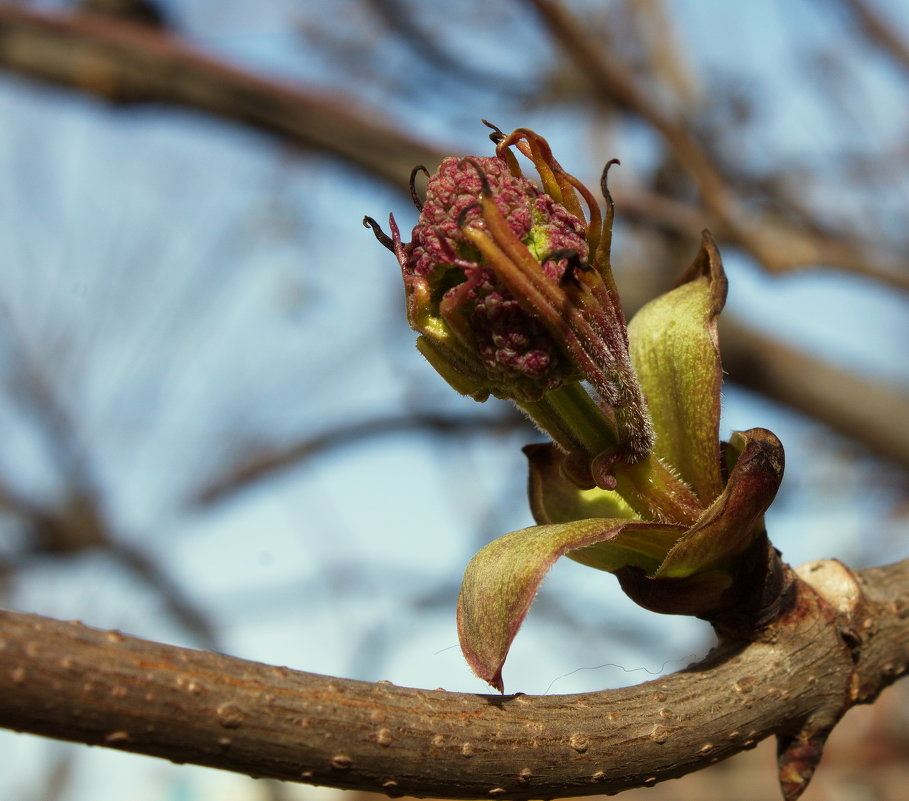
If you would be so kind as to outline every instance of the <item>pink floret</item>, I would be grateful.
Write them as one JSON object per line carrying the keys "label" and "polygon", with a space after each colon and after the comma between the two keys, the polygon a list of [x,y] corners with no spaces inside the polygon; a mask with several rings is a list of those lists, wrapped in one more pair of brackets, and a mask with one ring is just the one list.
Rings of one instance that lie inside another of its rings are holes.
{"label": "pink floret", "polygon": [[[495,385],[521,385],[520,394],[535,398],[577,377],[575,369],[560,354],[560,349],[539,320],[527,313],[482,261],[475,247],[466,239],[458,225],[458,216],[481,197],[482,181],[477,169],[453,157],[446,158],[429,182],[426,199],[406,254],[404,271],[435,283],[458,284],[469,279],[471,288],[460,299],[459,310],[468,321],[478,353]],[[475,161],[484,172],[496,204],[516,238],[527,244],[532,239],[545,242],[547,252],[569,249],[577,250],[581,259],[586,259],[585,224],[529,180],[511,175],[505,162],[497,157],[475,157]],[[562,278],[566,261],[547,260],[543,268],[554,282]],[[465,212],[471,226],[484,227],[479,209]],[[454,281],[445,274],[459,269],[463,281]]]}

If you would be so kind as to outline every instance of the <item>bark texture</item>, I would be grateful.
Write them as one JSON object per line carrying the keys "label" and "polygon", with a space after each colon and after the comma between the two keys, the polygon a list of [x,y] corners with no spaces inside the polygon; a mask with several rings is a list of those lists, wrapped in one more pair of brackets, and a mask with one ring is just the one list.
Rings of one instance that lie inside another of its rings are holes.
{"label": "bark texture", "polygon": [[12,729],[278,779],[408,795],[453,798],[544,798],[612,793],[682,775],[746,749],[769,735],[779,736],[781,778],[786,799],[795,799],[809,780],[827,733],[850,706],[871,701],[909,666],[909,562],[854,573],[833,560],[800,567],[786,611],[751,642],[726,642],[700,663],[674,675],[629,688],[569,696],[479,695],[414,689],[333,678],[140,640],[126,635],[16,612],[0,612],[0,725]]}

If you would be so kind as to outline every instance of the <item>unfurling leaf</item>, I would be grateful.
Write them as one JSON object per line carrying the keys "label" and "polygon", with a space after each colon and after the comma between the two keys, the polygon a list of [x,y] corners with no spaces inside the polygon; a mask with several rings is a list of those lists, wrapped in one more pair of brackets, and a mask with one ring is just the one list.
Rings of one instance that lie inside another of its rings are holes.
{"label": "unfurling leaf", "polygon": [[631,520],[589,519],[567,523],[536,526],[510,533],[491,542],[473,557],[464,575],[458,602],[458,631],[462,649],[475,674],[503,692],[501,670],[511,644],[546,574],[559,557],[567,555],[579,562],[605,570],[614,570],[626,565],[633,565],[650,572],[657,569],[666,551],[684,532],[684,528]]}

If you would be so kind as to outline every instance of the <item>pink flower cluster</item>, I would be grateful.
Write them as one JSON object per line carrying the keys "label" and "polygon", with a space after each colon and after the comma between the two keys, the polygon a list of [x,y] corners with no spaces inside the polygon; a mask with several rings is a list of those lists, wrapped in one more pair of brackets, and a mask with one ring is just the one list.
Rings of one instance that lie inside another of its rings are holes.
{"label": "pink flower cluster", "polygon": [[[522,379],[529,396],[538,396],[579,377],[574,367],[560,355],[560,348],[542,324],[509,293],[461,230],[463,225],[485,228],[479,208],[474,209],[482,189],[482,177],[475,167],[451,156],[445,159],[428,184],[427,195],[410,243],[404,246],[404,273],[426,279],[432,288],[435,302],[463,316],[474,340],[475,349],[494,383],[511,383]],[[566,258],[546,259],[549,253],[574,250],[582,262],[588,258],[584,223],[526,178],[512,176],[504,160],[496,157],[479,157],[472,160],[482,169],[496,203],[511,231],[542,262],[545,275],[554,282],[562,281],[567,267]]]}

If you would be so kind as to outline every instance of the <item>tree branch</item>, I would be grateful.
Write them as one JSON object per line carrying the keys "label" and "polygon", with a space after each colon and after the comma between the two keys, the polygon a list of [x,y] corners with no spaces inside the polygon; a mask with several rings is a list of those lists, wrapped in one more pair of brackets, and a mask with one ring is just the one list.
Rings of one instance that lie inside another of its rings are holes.
{"label": "tree branch", "polygon": [[[406,178],[414,164],[435,165],[445,153],[376,120],[376,114],[330,97],[254,75],[202,52],[169,33],[93,14],[52,14],[15,6],[0,6],[0,68],[123,104],[157,102],[194,109],[279,136],[297,147],[318,149],[360,167],[402,190],[407,188]],[[706,209],[696,209],[701,218],[696,235],[711,216],[728,239],[748,251],[770,272],[782,272],[821,265],[856,273],[906,291],[909,283],[902,256],[869,242],[803,230],[776,219],[744,213],[738,196],[720,169],[684,123],[675,120],[647,96],[618,61],[607,59],[571,14],[553,0],[524,0],[538,12],[554,38],[582,70],[598,95],[631,111],[657,130],[697,183]]]}
{"label": "tree branch", "polygon": [[204,53],[165,32],[93,14],[53,14],[5,4],[0,7],[0,66],[16,73],[90,94],[117,104],[160,102],[194,109],[279,136],[298,147],[319,149],[363,168],[401,189],[407,189],[407,177],[415,163],[436,164],[442,153],[376,120],[376,113],[354,108],[351,103],[287,85],[276,79],[258,77]]}
{"label": "tree branch", "polygon": [[875,49],[887,53],[891,59],[905,74],[909,75],[909,44],[898,34],[893,25],[882,16],[878,10],[863,0],[842,0],[843,4],[854,17],[859,29]]}
{"label": "tree branch", "polygon": [[802,567],[786,612],[751,643],[729,642],[688,670],[634,687],[572,696],[502,696],[448,693],[339,679],[259,664],[215,653],[187,650],[22,613],[0,612],[0,725],[17,730],[278,779],[400,794],[452,798],[538,798],[612,793],[685,774],[750,747],[773,733],[781,737],[785,797],[795,798],[791,777],[807,775],[804,743],[816,743],[851,705],[869,702],[909,666],[909,560],[895,565],[853,573],[837,562],[817,562]]}
{"label": "tree branch", "polygon": [[580,21],[558,0],[523,0],[536,11],[554,42],[585,77],[596,95],[610,104],[629,111],[654,129],[697,185],[705,211],[718,220],[727,238],[749,252],[769,272],[786,272],[816,266],[828,266],[859,274],[902,290],[909,290],[909,278],[901,254],[885,251],[869,242],[858,242],[847,238],[808,232],[768,215],[758,215],[745,209],[722,169],[686,123],[664,110],[651,93],[643,91],[633,75],[618,58],[611,58],[600,42],[593,39]]}
{"label": "tree branch", "polygon": [[[772,218],[760,217],[750,223],[749,233],[746,238],[728,215],[719,215],[694,203],[679,200],[644,187],[616,188],[613,194],[623,216],[639,223],[695,239],[706,226],[720,240],[734,244],[756,259],[768,273],[785,274],[816,267],[825,267],[862,276],[868,279],[903,290],[909,289],[909,276],[906,272],[904,258],[896,251],[869,240],[858,241],[845,235],[836,235],[826,230],[814,220],[806,221],[800,228],[784,224]],[[785,201],[791,206],[791,198]]]}
{"label": "tree branch", "polygon": [[459,416],[422,412],[373,418],[342,425],[313,435],[303,440],[283,447],[256,453],[250,458],[230,466],[194,493],[190,501],[191,506],[204,507],[221,501],[283,470],[293,467],[333,449],[379,436],[408,433],[427,433],[437,437],[450,436],[459,437],[471,432],[503,432],[521,427],[533,430],[530,424],[513,409],[495,418],[487,414],[463,415]]}
{"label": "tree branch", "polygon": [[728,318],[722,318],[720,332],[724,367],[732,381],[767,396],[825,424],[842,435],[861,443],[876,455],[892,461],[905,470],[909,470],[909,429],[897,422],[909,417],[909,390],[860,376],[810,356],[801,351]]}

